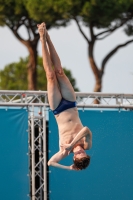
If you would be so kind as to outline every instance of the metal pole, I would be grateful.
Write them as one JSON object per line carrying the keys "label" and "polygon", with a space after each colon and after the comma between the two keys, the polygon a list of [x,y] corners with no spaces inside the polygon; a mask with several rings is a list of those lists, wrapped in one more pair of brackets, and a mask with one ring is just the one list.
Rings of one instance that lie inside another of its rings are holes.
{"label": "metal pole", "polygon": [[[39,130],[39,161],[40,165],[39,163],[40,177],[40,187],[41,187],[40,190],[40,200],[42,200],[42,196],[43,190],[41,186],[42,184],[43,184],[42,181],[42,161],[41,163],[42,157],[42,151],[43,153],[42,144],[42,127],[43,129],[42,125],[43,127],[42,122],[42,118],[41,118],[38,120]],[[41,116],[40,117],[42,117],[42,107],[39,107],[39,112],[37,113]]]}
{"label": "metal pole", "polygon": [[[127,105],[125,104],[121,105],[119,104],[113,105],[105,104],[107,105],[99,104],[89,104],[85,103],[87,104],[77,104],[77,107],[82,108],[82,107],[87,108],[133,108],[133,104],[129,104],[131,105],[128,104]],[[45,105],[42,103],[33,103],[29,104],[19,103],[4,103],[4,104],[0,102],[0,106],[7,106],[5,107],[12,106],[17,106],[21,107],[22,105],[22,107],[33,106],[43,106]],[[47,105],[44,106],[46,106],[50,107]]]}
{"label": "metal pole", "polygon": [[43,108],[43,145],[44,159],[44,200],[47,200],[47,159],[46,144],[46,116],[45,105]]}
{"label": "metal pole", "polygon": [[31,119],[31,152],[32,156],[31,154],[32,162],[32,167],[31,165],[32,171],[32,200],[35,200],[35,154],[34,139],[34,134],[35,136],[34,131],[34,106],[32,106]]}

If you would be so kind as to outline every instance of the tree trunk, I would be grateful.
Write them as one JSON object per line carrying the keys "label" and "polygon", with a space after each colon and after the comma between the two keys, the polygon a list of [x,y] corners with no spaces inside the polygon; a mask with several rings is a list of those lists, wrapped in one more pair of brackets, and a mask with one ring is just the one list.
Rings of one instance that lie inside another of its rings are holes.
{"label": "tree trunk", "polygon": [[[129,18],[122,20],[120,25],[116,26],[113,27],[115,28],[110,28],[107,30],[100,33],[96,35],[94,33],[94,29],[95,25],[92,20],[89,24],[90,36],[91,39],[89,39],[83,31],[77,17],[74,17],[74,19],[78,27],[80,32],[83,36],[86,41],[87,41],[88,45],[88,56],[91,68],[93,72],[95,79],[96,82],[95,83],[94,92],[101,92],[102,88],[102,79],[104,72],[105,66],[108,61],[120,48],[124,47],[132,42],[133,42],[133,39],[130,40],[126,42],[116,46],[115,48],[106,55],[102,62],[101,69],[98,69],[97,65],[96,65],[93,53],[95,42],[100,39],[103,39],[109,35],[117,29],[124,25],[126,22],[132,18],[132,14]],[[94,102],[98,104],[100,103],[100,98],[94,101]],[[103,36],[102,38],[99,38],[100,35],[104,35]],[[107,35],[105,35],[103,34],[107,33]]]}
{"label": "tree trunk", "polygon": [[[37,68],[36,70],[37,62],[37,46],[39,38],[39,34],[36,34],[36,36],[33,32],[34,38],[35,39],[31,40],[31,36],[29,35],[29,39],[27,40],[25,40],[18,34],[17,29],[15,31],[14,28],[10,28],[10,25],[9,27],[12,31],[13,33],[20,42],[24,45],[25,45],[28,50],[29,54],[29,62],[27,68],[28,66],[27,72],[28,70],[28,78],[27,76],[28,84],[28,90],[36,90],[37,86]],[[28,32],[29,33],[29,29]]]}
{"label": "tree trunk", "polygon": [[[95,34],[94,36],[93,23],[90,23],[90,32],[91,40],[89,39],[88,38],[83,31],[81,27],[77,18],[75,16],[74,20],[75,20],[77,25],[79,29],[79,30],[87,42],[88,44],[88,54],[90,65],[94,75],[96,81],[95,85],[94,92],[101,92],[102,84],[102,76],[103,72],[100,70],[98,68],[95,62],[93,54],[94,47],[96,39],[96,38]],[[97,104],[101,103],[97,100],[94,100],[95,105],[96,104]]]}
{"label": "tree trunk", "polygon": [[28,47],[29,53],[29,57],[28,70],[27,68],[28,72],[28,78],[27,76],[28,82],[28,90],[36,90],[37,86],[37,68],[36,70],[37,62],[37,52],[35,44],[33,47],[33,45],[29,45]]}
{"label": "tree trunk", "polygon": [[96,81],[95,83],[94,92],[101,92],[102,88],[102,78],[100,76]]}
{"label": "tree trunk", "polygon": [[[93,54],[94,44],[94,42],[90,42],[88,50],[89,57],[89,61],[91,66],[91,68],[93,72],[95,79],[96,82],[95,83],[94,92],[101,92],[102,86],[102,75],[101,70],[99,70],[95,62]],[[100,99],[98,99],[94,100],[95,105],[96,104],[99,104],[100,103]]]}
{"label": "tree trunk", "polygon": [[[94,92],[101,92],[102,88],[102,77],[99,77],[99,79],[97,79],[95,83]],[[100,98],[98,98],[94,100],[94,104],[100,104]]]}

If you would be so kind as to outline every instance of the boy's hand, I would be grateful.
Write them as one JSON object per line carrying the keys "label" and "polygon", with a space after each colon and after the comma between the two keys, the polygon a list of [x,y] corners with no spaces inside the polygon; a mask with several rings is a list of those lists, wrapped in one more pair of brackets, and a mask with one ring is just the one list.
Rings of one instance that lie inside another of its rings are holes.
{"label": "boy's hand", "polygon": [[42,23],[37,25],[39,34],[40,36],[41,41],[42,39],[46,39],[46,26],[44,22]]}
{"label": "boy's hand", "polygon": [[70,153],[72,149],[72,148],[71,144],[63,144],[59,146],[61,146],[61,147]]}
{"label": "boy's hand", "polygon": [[70,166],[70,170],[74,170],[79,171],[81,169],[78,169],[74,164]]}

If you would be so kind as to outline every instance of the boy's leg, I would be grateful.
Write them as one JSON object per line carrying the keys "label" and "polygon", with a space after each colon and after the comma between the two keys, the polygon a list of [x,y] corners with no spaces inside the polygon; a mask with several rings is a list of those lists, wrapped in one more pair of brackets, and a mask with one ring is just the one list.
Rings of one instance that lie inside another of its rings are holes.
{"label": "boy's leg", "polygon": [[54,66],[55,71],[56,75],[56,76],[58,80],[59,85],[62,97],[67,100],[72,101],[76,101],[76,98],[74,90],[69,80],[65,74],[62,68],[60,59],[57,53],[51,40],[49,34],[48,36],[48,32],[46,32],[46,36],[47,42],[49,49],[51,59]]}
{"label": "boy's leg", "polygon": [[62,98],[58,85],[58,84],[54,70],[53,70],[50,58],[47,47],[46,42],[46,28],[44,23],[40,24],[42,25],[38,25],[38,29],[40,36],[40,38],[42,46],[42,50],[43,64],[46,74],[47,80],[47,82],[48,98],[50,106],[50,107],[52,110],[56,109],[60,102]]}

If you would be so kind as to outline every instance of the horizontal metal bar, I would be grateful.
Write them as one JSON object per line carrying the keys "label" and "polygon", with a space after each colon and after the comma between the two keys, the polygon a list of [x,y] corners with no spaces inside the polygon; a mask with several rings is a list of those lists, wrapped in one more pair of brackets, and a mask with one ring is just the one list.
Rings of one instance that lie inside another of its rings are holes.
{"label": "horizontal metal bar", "polygon": [[0,102],[0,106],[11,106],[11,107],[15,106],[22,107],[20,106],[24,107],[31,106],[37,106],[35,107],[41,106],[45,106],[49,107],[49,104],[47,103],[12,103],[8,102],[10,103],[6,102]]}
{"label": "horizontal metal bar", "polygon": [[39,120],[45,118],[42,116],[29,116],[28,119],[34,118],[34,120]]}
{"label": "horizontal metal bar", "polygon": [[97,92],[87,93],[75,92],[76,96],[80,96],[85,97],[89,96],[93,97],[91,96],[96,97],[104,97],[109,98],[114,96],[114,98],[117,97],[121,97],[121,96],[125,97],[129,97],[133,98],[133,94],[125,93],[107,93]]}
{"label": "horizontal metal bar", "polygon": [[[132,108],[133,110],[133,105],[123,105],[125,104],[121,105],[118,104],[114,105],[110,105],[106,104],[108,105],[98,104],[81,104],[76,106],[79,108]],[[47,103],[27,103],[29,104],[23,103],[0,103],[0,106],[6,106],[4,107],[8,106],[15,107],[15,106],[22,107],[26,107],[33,106],[37,107],[40,106],[44,106],[49,107],[49,104]]]}
{"label": "horizontal metal bar", "polygon": [[79,108],[132,108],[133,110],[133,105],[123,105],[125,104],[121,105],[117,104],[118,105],[110,105],[96,104],[88,105],[90,104],[81,104],[76,106]]}
{"label": "horizontal metal bar", "polygon": [[36,91],[30,90],[32,91],[28,90],[24,91],[26,90],[0,90],[0,94],[38,94],[36,95],[40,94],[40,95],[44,94],[42,95],[46,94],[47,96],[47,91]]}
{"label": "horizontal metal bar", "polygon": [[[133,98],[133,94],[119,93],[107,93],[95,92],[89,93],[75,92],[76,96],[79,97],[86,97],[90,96],[91,98],[98,97],[104,97],[109,98],[113,96],[114,96],[115,99],[116,95],[118,97],[122,97],[120,96],[124,97]],[[36,95],[46,95],[48,94],[47,91],[33,91],[25,90],[27,91],[23,90],[0,90],[0,94],[9,95],[9,94],[12,95],[18,94],[22,95],[25,94],[29,95],[27,94]]]}
{"label": "horizontal metal bar", "polygon": [[[107,94],[109,93],[92,92],[94,93],[86,93],[76,92],[77,102],[77,107],[80,108],[133,108],[133,94],[129,94],[113,93]],[[0,106],[3,106],[8,107],[6,106],[15,107],[17,106],[22,107],[28,107],[32,106],[37,107],[42,106],[49,107],[49,105],[47,101],[47,91],[15,91],[1,90],[0,93],[0,100],[1,98]],[[91,101],[91,104],[88,100],[93,98],[94,101],[94,99],[102,98],[101,99],[101,104],[93,104]],[[84,98],[87,98],[87,101],[85,100],[87,102],[84,102]],[[18,97],[20,98],[16,100],[16,99],[14,98]],[[10,96],[13,96],[13,95],[15,96],[10,98]],[[114,99],[113,102],[112,104],[112,99]],[[105,99],[109,99],[109,101],[107,100]],[[130,102],[129,100],[130,98]]]}

